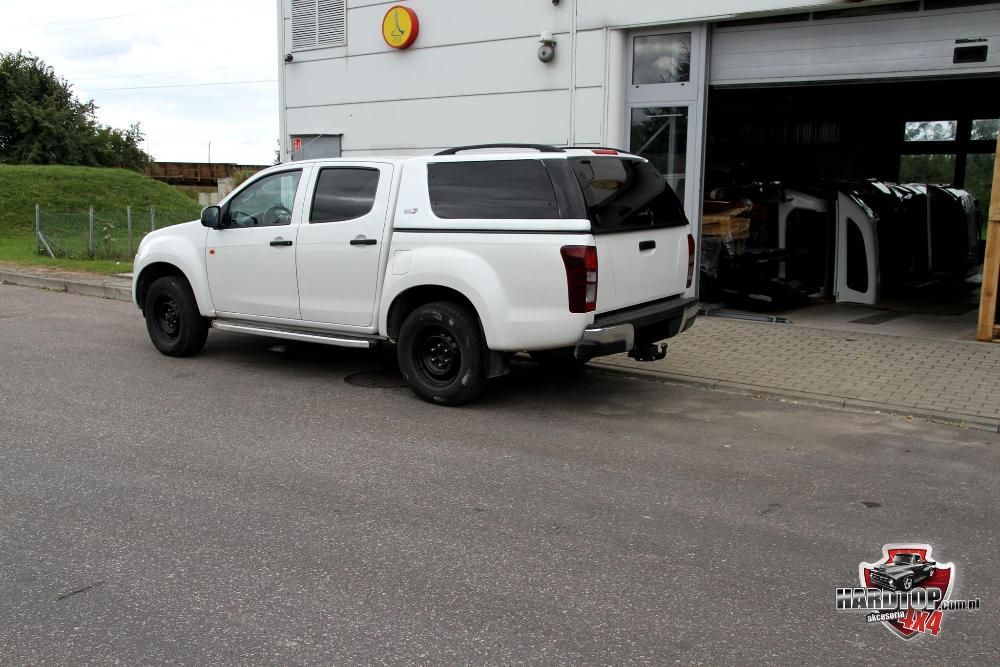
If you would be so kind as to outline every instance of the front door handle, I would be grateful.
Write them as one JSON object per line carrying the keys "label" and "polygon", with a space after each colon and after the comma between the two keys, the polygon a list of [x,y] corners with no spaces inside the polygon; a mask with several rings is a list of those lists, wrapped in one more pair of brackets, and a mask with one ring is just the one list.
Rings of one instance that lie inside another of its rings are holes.
{"label": "front door handle", "polygon": [[643,251],[655,249],[657,243],[653,240],[648,240],[639,242],[639,250]]}
{"label": "front door handle", "polygon": [[349,245],[358,245],[365,246],[378,244],[376,239],[368,239],[364,237],[358,237],[349,241]]}
{"label": "front door handle", "polygon": [[292,246],[293,242],[290,240],[284,240],[280,238],[276,238],[270,242],[270,246],[274,247],[279,246]]}

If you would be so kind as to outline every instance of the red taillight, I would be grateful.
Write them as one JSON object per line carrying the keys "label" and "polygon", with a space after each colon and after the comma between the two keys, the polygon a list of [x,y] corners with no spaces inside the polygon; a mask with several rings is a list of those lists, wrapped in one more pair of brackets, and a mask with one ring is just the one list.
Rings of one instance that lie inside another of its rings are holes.
{"label": "red taillight", "polygon": [[695,267],[695,252],[696,244],[693,235],[688,234],[687,238],[688,244],[688,260],[687,281],[686,285],[688,289],[692,286]]}
{"label": "red taillight", "polygon": [[575,313],[593,312],[596,308],[598,268],[597,251],[595,246],[562,246],[561,251],[567,278],[569,311]]}
{"label": "red taillight", "polygon": [[596,149],[592,149],[592,153],[600,155],[619,155],[619,151],[612,149],[598,148]]}

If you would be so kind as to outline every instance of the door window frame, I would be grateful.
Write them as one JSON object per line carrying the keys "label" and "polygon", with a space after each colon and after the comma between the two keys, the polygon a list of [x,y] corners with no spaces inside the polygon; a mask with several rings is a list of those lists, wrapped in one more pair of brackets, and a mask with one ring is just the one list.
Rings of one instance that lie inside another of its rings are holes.
{"label": "door window frame", "polygon": [[[315,181],[308,200],[309,208],[303,219],[310,224],[334,224],[348,222],[362,218],[372,213],[378,201],[379,190],[382,184],[383,172],[376,166],[342,165],[319,166],[316,171]],[[368,210],[361,214],[350,218],[336,220],[328,219],[313,220],[312,218],[321,179],[324,171],[353,170],[371,171],[377,174],[376,186]]]}
{"label": "door window frame", "polygon": [[[228,223],[219,228],[219,230],[267,229],[271,228],[293,226],[297,223],[297,218],[301,215],[302,205],[302,198],[305,189],[304,182],[310,175],[310,169],[302,167],[294,167],[259,175],[249,180],[231,193],[222,204],[220,218]],[[230,209],[232,202],[245,191],[264,180],[268,178],[287,174],[297,172],[299,176],[292,202],[291,216],[288,223],[265,225],[241,226],[228,224]]]}
{"label": "door window frame", "polygon": [[[625,111],[622,144],[630,151],[632,109],[654,107],[686,107],[688,117],[688,130],[684,176],[685,185],[682,203],[696,240],[700,239],[702,209],[704,156],[706,141],[705,127],[707,104],[708,71],[710,39],[709,27],[707,23],[667,25],[628,31],[625,64]],[[657,84],[633,84],[634,48],[635,38],[667,34],[691,33],[691,60],[689,68],[689,81]]]}

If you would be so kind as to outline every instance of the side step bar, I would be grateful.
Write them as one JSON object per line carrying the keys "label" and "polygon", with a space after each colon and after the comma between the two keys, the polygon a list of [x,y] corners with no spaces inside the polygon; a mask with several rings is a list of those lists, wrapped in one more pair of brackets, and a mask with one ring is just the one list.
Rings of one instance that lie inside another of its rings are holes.
{"label": "side step bar", "polygon": [[369,349],[374,346],[375,341],[371,339],[350,337],[333,334],[327,334],[320,332],[309,332],[279,328],[273,328],[265,325],[219,321],[212,321],[211,327],[216,329],[233,332],[267,336],[284,339],[344,347]]}

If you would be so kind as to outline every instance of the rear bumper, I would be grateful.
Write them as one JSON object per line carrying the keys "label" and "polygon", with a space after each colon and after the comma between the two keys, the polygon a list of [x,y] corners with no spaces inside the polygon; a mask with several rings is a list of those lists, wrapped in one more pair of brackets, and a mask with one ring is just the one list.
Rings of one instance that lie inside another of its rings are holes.
{"label": "rear bumper", "polygon": [[587,328],[574,350],[575,357],[585,361],[596,357],[632,351],[641,346],[646,346],[674,336],[690,327],[697,316],[699,304],[697,298],[679,299],[675,298],[602,314],[597,316],[593,325]]}

